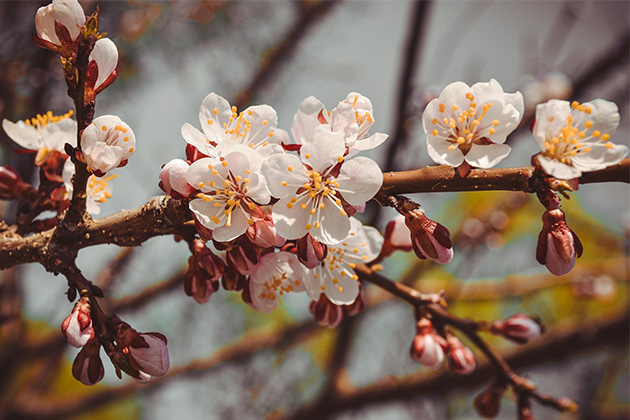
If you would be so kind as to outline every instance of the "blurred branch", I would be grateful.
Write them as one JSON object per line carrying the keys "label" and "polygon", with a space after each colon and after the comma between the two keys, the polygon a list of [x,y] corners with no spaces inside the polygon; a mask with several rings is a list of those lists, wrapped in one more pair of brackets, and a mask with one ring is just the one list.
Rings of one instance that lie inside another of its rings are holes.
{"label": "blurred branch", "polygon": [[423,43],[423,32],[428,18],[431,0],[420,0],[413,3],[413,10],[407,35],[405,47],[402,56],[401,73],[398,85],[396,110],[394,114],[394,119],[391,139],[388,142],[388,146],[386,152],[385,162],[383,168],[387,171],[395,169],[394,161],[396,157],[396,153],[403,148],[407,139],[408,131],[409,107],[410,97],[413,92],[414,79],[417,75],[418,63]]}
{"label": "blurred branch", "polygon": [[128,295],[116,300],[111,303],[111,312],[128,311],[133,311],[139,309],[156,298],[163,293],[174,289],[183,283],[186,270],[185,267],[176,274],[170,278],[157,283],[155,283],[147,287],[137,294],[133,295]]}
{"label": "blurred branch", "polygon": [[224,346],[207,357],[196,359],[185,365],[172,367],[164,377],[152,378],[148,384],[139,384],[130,380],[121,386],[108,388],[102,387],[93,393],[81,396],[75,394],[55,397],[23,393],[16,398],[13,405],[7,413],[9,418],[16,417],[34,419],[59,419],[90,411],[124,397],[159,386],[166,380],[170,378],[196,374],[205,374],[222,364],[242,361],[263,348],[292,346],[311,335],[320,329],[314,320],[284,328],[270,330],[266,329],[260,331],[248,333],[242,338],[231,344]]}
{"label": "blurred branch", "polygon": [[[570,355],[589,351],[609,344],[626,345],[628,341],[628,332],[630,328],[630,322],[627,312],[610,318],[589,324],[578,322],[549,331],[545,335],[528,345],[515,347],[503,351],[500,356],[515,369],[521,369],[539,365],[553,361],[564,360]],[[480,361],[475,373],[465,376],[456,375],[445,369],[438,372],[427,373],[425,369],[401,379],[388,378],[387,381],[338,395],[327,407],[326,414],[338,413],[344,411],[387,402],[413,399],[420,395],[444,395],[459,389],[475,387],[490,381],[494,375],[493,366],[487,361]],[[304,420],[308,417],[298,417]]]}
{"label": "blurred branch", "polygon": [[136,248],[122,248],[96,276],[94,281],[101,289],[105,293],[110,289],[113,284],[127,267],[133,255]]}
{"label": "blurred branch", "polygon": [[302,4],[300,8],[301,14],[293,26],[277,45],[273,46],[263,53],[258,72],[253,78],[248,87],[237,94],[236,99],[232,102],[238,109],[242,109],[250,104],[254,96],[255,92],[271,78],[275,70],[288,59],[295,50],[307,33],[341,1],[339,0],[321,0],[321,1],[306,3]]}

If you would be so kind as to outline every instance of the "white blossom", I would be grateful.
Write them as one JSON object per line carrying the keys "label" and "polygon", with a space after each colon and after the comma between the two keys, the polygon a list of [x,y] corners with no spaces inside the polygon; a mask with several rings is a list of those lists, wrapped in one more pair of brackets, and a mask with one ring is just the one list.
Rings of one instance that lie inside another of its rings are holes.
{"label": "white blossom", "polygon": [[383,181],[382,173],[377,163],[363,156],[345,161],[346,145],[342,134],[330,131],[323,125],[314,129],[309,140],[300,148],[300,158],[294,155],[284,154],[277,154],[270,157],[263,163],[262,172],[266,179],[270,191],[273,196],[280,199],[273,207],[273,220],[279,234],[286,239],[298,239],[309,233],[315,240],[327,244],[335,244],[344,239],[350,231],[350,222],[342,201],[352,206],[360,205],[371,199],[379,190]]}
{"label": "white blossom", "polygon": [[349,235],[342,242],[328,247],[328,253],[326,259],[312,270],[308,270],[305,279],[306,292],[312,300],[317,301],[321,293],[325,293],[326,297],[333,303],[337,305],[349,305],[353,303],[359,294],[359,288],[358,277],[354,270],[357,264],[368,263],[377,257],[381,249],[383,242],[382,236],[375,228],[362,225],[356,218],[350,218],[351,228]]}
{"label": "white blossom", "polygon": [[270,197],[265,180],[259,173],[262,160],[259,155],[248,147],[231,142],[233,144],[223,144],[218,147],[220,158],[211,157],[199,159],[192,164],[188,170],[186,177],[188,184],[201,191],[189,204],[191,210],[202,225],[213,231],[214,239],[220,242],[228,242],[243,234],[254,221],[248,212],[255,204],[266,204],[270,201]]}
{"label": "white blossom", "polygon": [[275,153],[283,153],[281,143],[288,140],[288,136],[285,131],[277,128],[277,113],[271,106],[265,105],[251,106],[244,111],[238,114],[235,106],[230,106],[229,102],[212,91],[203,101],[199,111],[199,119],[203,133],[187,123],[182,126],[181,133],[186,142],[190,144],[207,156],[216,157],[215,146],[225,141],[230,141],[245,145],[257,151],[262,156],[268,156]]}
{"label": "white blossom", "polygon": [[523,116],[524,105],[521,93],[507,94],[496,80],[492,79],[489,83],[478,83],[470,87],[462,82],[456,82],[449,85],[442,91],[439,97],[431,101],[427,106],[422,117],[424,129],[427,135],[428,154],[436,163],[457,167],[465,161],[472,166],[483,168],[493,167],[508,155],[511,150],[509,146],[503,144],[509,134],[517,128]]}
{"label": "white blossom", "polygon": [[[100,212],[100,204],[105,203],[111,196],[112,187],[110,181],[118,176],[116,174],[101,178],[91,175],[88,179],[86,190],[87,199],[86,200],[87,211],[93,215],[98,215]],[[72,197],[73,190],[72,177],[75,172],[75,166],[70,159],[67,159],[63,168],[62,176],[68,199]]]}
{"label": "white blossom", "polygon": [[533,132],[534,137],[543,152],[535,157],[546,173],[560,179],[572,179],[580,176],[584,172],[595,171],[618,163],[629,153],[626,146],[612,144],[609,140],[616,130],[620,121],[617,105],[611,102],[600,99],[582,104],[559,100],[552,100],[544,104],[538,105],[536,109],[536,120]]}
{"label": "white blossom", "polygon": [[35,159],[36,165],[40,165],[44,162],[51,151],[55,151],[64,152],[64,145],[68,143],[73,146],[76,146],[77,131],[77,122],[69,117],[73,116],[73,111],[70,111],[64,115],[60,116],[54,116],[50,111],[43,115],[38,115],[34,118],[14,123],[6,119],[3,120],[2,126],[7,136],[20,146],[26,149],[38,152]]}
{"label": "white blossom", "polygon": [[[102,38],[97,40],[89,57],[88,77],[94,83],[93,88],[97,93],[112,83],[117,73],[119,55],[116,45],[108,38]],[[96,74],[89,74],[91,70]]]}
{"label": "white blossom", "polygon": [[86,21],[86,17],[83,9],[77,0],[53,0],[51,4],[39,8],[36,13],[35,20],[36,31],[39,38],[59,46],[61,42],[55,31],[55,21],[59,21],[67,30],[72,40],[76,40],[80,33],[80,29]]}
{"label": "white blossom", "polygon": [[292,134],[297,144],[303,144],[307,142],[315,128],[321,125],[327,125],[331,131],[341,133],[343,136],[351,156],[362,150],[375,148],[387,139],[388,135],[379,132],[369,136],[368,131],[374,123],[372,102],[366,97],[356,92],[352,92],[347,95],[346,99],[339,104],[329,112],[322,103],[314,97],[306,98],[301,104],[292,122]]}
{"label": "white blossom", "polygon": [[290,292],[303,292],[305,289],[303,284],[306,271],[304,267],[293,254],[286,252],[278,252],[265,255],[251,273],[249,285],[253,306],[261,312],[268,313],[277,307],[278,295],[282,295]]}
{"label": "white blossom", "polygon": [[84,157],[86,162],[91,170],[100,176],[120,166],[124,166],[129,158],[133,153],[135,149],[135,136],[132,129],[117,116],[110,115],[106,115],[97,118],[84,130],[81,139],[81,144]]}

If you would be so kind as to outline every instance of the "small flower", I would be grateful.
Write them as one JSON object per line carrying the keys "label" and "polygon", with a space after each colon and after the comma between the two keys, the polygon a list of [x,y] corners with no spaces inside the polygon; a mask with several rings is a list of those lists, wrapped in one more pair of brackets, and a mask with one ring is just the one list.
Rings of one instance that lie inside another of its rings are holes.
{"label": "small flower", "polygon": [[451,336],[446,340],[449,346],[448,359],[449,368],[455,373],[462,375],[467,375],[473,373],[477,366],[477,361],[475,355],[468,347],[464,346],[458,338]]}
{"label": "small flower", "polygon": [[300,145],[306,143],[311,136],[314,129],[321,125],[326,125],[330,131],[342,134],[351,156],[360,151],[375,148],[387,139],[388,135],[381,133],[376,133],[370,136],[367,131],[374,123],[372,102],[366,97],[357,92],[350,92],[345,99],[329,112],[322,103],[314,97],[307,98],[301,103],[297,113],[294,117],[291,130],[296,143]]}
{"label": "small flower", "polygon": [[83,132],[81,139],[81,145],[85,161],[93,172],[98,176],[102,176],[117,167],[121,167],[125,165],[135,149],[135,136],[131,128],[118,117],[111,115],[107,115],[96,118]]}
{"label": "small flower", "polygon": [[[51,4],[38,8],[35,18],[35,25],[38,38],[58,46],[70,43],[77,39],[86,20],[86,17],[82,7],[77,0],[53,0]],[[61,27],[56,27],[56,21],[58,21]]]}
{"label": "small flower", "polygon": [[61,116],[54,116],[50,111],[43,115],[38,115],[30,120],[20,121],[14,123],[6,119],[3,120],[2,126],[6,134],[16,143],[23,148],[36,152],[35,164],[40,167],[45,161],[51,151],[55,151],[64,152],[64,147],[67,142],[72,146],[76,146],[77,126],[76,121],[70,118],[73,114],[73,110]]}
{"label": "small flower", "polygon": [[340,243],[328,246],[327,258],[313,269],[306,271],[305,284],[307,293],[312,300],[318,300],[322,292],[332,303],[338,305],[349,305],[353,303],[359,294],[360,286],[357,275],[354,270],[357,264],[370,262],[376,258],[382,246],[383,239],[380,233],[374,228],[362,225],[357,219],[350,218],[351,227],[349,235]]}
{"label": "small flower", "polygon": [[580,104],[575,101],[570,104],[568,101],[554,100],[538,105],[536,109],[536,117],[533,133],[535,140],[544,152],[535,156],[535,160],[547,174],[560,179],[570,179],[579,177],[583,173],[602,169],[620,162],[628,153],[628,148],[623,145],[616,145],[608,141],[618,127],[620,118],[616,104],[601,99],[597,99],[591,102]]}
{"label": "small flower", "polygon": [[175,198],[181,199],[189,197],[193,193],[194,189],[188,183],[186,179],[186,175],[190,165],[185,161],[181,159],[173,159],[162,166],[159,177],[160,179],[159,187],[165,192]]}
{"label": "small flower", "polygon": [[379,190],[383,181],[382,173],[377,163],[365,157],[358,157],[345,162],[344,156],[346,148],[342,134],[329,131],[323,126],[319,126],[313,132],[309,141],[302,145],[300,151],[301,159],[293,155],[277,154],[270,157],[263,163],[262,170],[272,195],[280,200],[273,207],[273,220],[279,234],[288,240],[301,238],[308,233],[316,240],[325,244],[334,244],[343,240],[350,231],[348,208],[344,206],[344,202],[351,206],[363,204],[372,198]]}
{"label": "small flower", "polygon": [[445,339],[434,332],[431,321],[423,317],[417,324],[417,334],[412,343],[410,350],[410,356],[421,364],[431,369],[436,369],[440,367],[444,360],[444,350],[448,347]]}
{"label": "small flower", "polygon": [[490,331],[494,334],[502,336],[518,344],[525,344],[537,337],[541,334],[541,326],[525,314],[519,313],[506,318],[508,319],[500,321],[494,321],[491,325]]}
{"label": "small flower", "polygon": [[509,134],[517,128],[523,116],[524,103],[521,93],[507,94],[496,80],[492,79],[487,83],[478,83],[470,87],[462,82],[456,82],[449,85],[442,91],[439,97],[428,104],[423,114],[423,127],[427,135],[428,152],[431,158],[439,164],[457,167],[466,162],[472,166],[483,168],[493,167],[507,156],[511,150],[509,146],[503,144]]}
{"label": "small flower", "polygon": [[204,226],[213,231],[213,236],[216,241],[223,242],[229,242],[246,232],[247,228],[254,223],[250,213],[256,204],[266,204],[271,200],[264,178],[257,173],[260,167],[261,158],[248,147],[237,144],[233,144],[225,149],[224,156],[219,158],[203,158],[196,161],[188,169],[186,179],[190,185],[201,191],[189,205],[197,220]]}
{"label": "small flower", "polygon": [[90,53],[86,79],[86,88],[89,92],[88,93],[89,98],[93,100],[94,96],[99,93],[113,83],[117,76],[118,70],[118,59],[119,55],[116,45],[108,38],[100,38],[94,45],[92,52]]}
{"label": "small flower", "polygon": [[566,224],[564,213],[559,209],[546,211],[543,215],[543,227],[539,235],[536,256],[537,260],[540,264],[544,264],[551,273],[557,276],[561,276],[569,273],[576,263],[576,259],[582,255],[583,249],[581,242],[575,233]]}
{"label": "small flower", "polygon": [[89,303],[86,299],[82,298],[76,304],[70,316],[66,317],[61,326],[62,332],[71,345],[78,348],[85,346],[95,335],[90,314],[90,307]]}
{"label": "small flower", "polygon": [[96,340],[92,340],[84,346],[75,358],[72,367],[72,374],[75,379],[88,386],[92,386],[101,381],[104,376],[104,367],[99,355],[100,349],[100,343]]}
{"label": "small flower", "polygon": [[214,147],[220,143],[227,140],[250,147],[255,150],[262,156],[268,156],[275,153],[282,153],[281,142],[289,139],[285,130],[277,129],[277,115],[275,110],[267,105],[252,106],[238,114],[235,106],[230,106],[229,102],[212,91],[203,101],[199,111],[199,119],[203,133],[187,123],[181,128],[181,133],[186,142],[198,149],[201,153],[211,157],[217,157]]}
{"label": "small flower", "polygon": [[305,270],[294,255],[287,252],[272,253],[264,256],[252,272],[250,276],[249,286],[253,307],[262,312],[268,313],[277,307],[278,295],[282,295],[290,292],[300,292],[304,291],[304,284]]}
{"label": "small flower", "polygon": [[[111,191],[112,189],[110,181],[119,175],[115,174],[107,177],[101,178],[91,175],[88,180],[86,191],[87,199],[86,198],[87,211],[91,214],[96,215],[100,214],[100,209],[99,205],[106,202],[112,196]],[[67,159],[63,168],[62,176],[68,199],[72,198],[73,188],[72,178],[75,172],[75,166],[70,159]]]}
{"label": "small flower", "polygon": [[450,233],[448,229],[440,224],[426,217],[423,211],[417,209],[412,210],[403,210],[405,219],[405,223],[411,232],[412,245],[416,256],[421,259],[429,259],[441,264],[446,264],[452,261],[453,253],[452,243],[450,239]]}
{"label": "small flower", "polygon": [[[150,333],[139,333],[140,340],[133,340],[129,345],[129,355],[137,364],[142,372],[152,376],[163,376],[168,371],[170,364],[166,337],[159,333],[152,332]],[[142,339],[145,343],[140,343]]]}

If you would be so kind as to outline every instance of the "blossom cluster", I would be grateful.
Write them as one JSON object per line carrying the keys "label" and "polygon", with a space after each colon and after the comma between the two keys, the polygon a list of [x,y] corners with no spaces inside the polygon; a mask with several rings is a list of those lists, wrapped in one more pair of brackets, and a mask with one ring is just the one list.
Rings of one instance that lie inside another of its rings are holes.
{"label": "blossom cluster", "polygon": [[182,135],[187,144],[187,160],[173,160],[164,165],[160,174],[160,187],[175,198],[187,199],[201,238],[212,241],[215,252],[198,243],[192,244],[193,255],[189,263],[186,292],[200,302],[204,302],[217,290],[220,279],[226,289],[242,291],[244,300],[259,311],[268,312],[276,307],[278,296],[291,292],[305,292],[316,303],[322,295],[335,306],[351,306],[360,294],[360,284],[354,269],[357,264],[372,262],[379,256],[384,239],[376,229],[363,225],[354,217],[379,190],[383,181],[383,175],[377,163],[367,157],[355,156],[361,151],[374,148],[387,139],[383,133],[368,134],[374,118],[371,100],[354,91],[330,111],[314,97],[306,98],[299,107],[291,125],[292,143],[288,133],[279,128],[276,111],[268,105],[251,106],[240,113],[218,94],[210,93],[204,100],[199,111],[200,130],[187,123],[181,128]]}

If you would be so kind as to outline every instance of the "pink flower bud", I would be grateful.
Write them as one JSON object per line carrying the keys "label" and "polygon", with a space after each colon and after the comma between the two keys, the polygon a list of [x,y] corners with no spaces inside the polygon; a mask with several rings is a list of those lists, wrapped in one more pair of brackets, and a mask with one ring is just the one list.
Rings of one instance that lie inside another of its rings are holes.
{"label": "pink flower bud", "polygon": [[253,225],[249,226],[246,232],[249,239],[256,245],[263,248],[283,247],[287,240],[278,235],[271,215],[262,213],[260,218],[255,216],[251,216],[255,223]]}
{"label": "pink flower bud", "polygon": [[583,250],[582,245],[578,237],[566,224],[564,213],[558,209],[554,209],[545,212],[542,217],[543,221],[543,227],[539,235],[536,253],[536,258],[539,263],[544,264],[551,273],[557,276],[561,276],[567,274],[574,266],[577,258],[581,257]]}
{"label": "pink flower bud", "polygon": [[475,355],[468,347],[464,346],[458,338],[454,337],[449,337],[447,341],[449,345],[448,361],[449,367],[453,372],[462,375],[467,375],[473,373],[477,366],[477,361]]}
{"label": "pink flower bud", "polygon": [[436,369],[440,367],[444,360],[444,349],[448,346],[445,340],[434,332],[431,321],[423,317],[417,324],[417,334],[412,343],[410,350],[411,357],[423,365],[431,369]]}
{"label": "pink flower bud", "polygon": [[493,383],[484,391],[475,397],[473,405],[478,414],[482,417],[490,419],[494,418],[499,414],[501,403],[505,390],[504,386]]}
{"label": "pink flower bud", "polygon": [[138,335],[143,339],[144,343],[141,343],[140,340],[134,340],[129,345],[129,354],[140,368],[141,371],[151,376],[163,376],[168,371],[170,364],[166,337],[158,333],[153,332],[149,333],[142,333]]}
{"label": "pink flower bud", "polygon": [[99,355],[100,349],[100,345],[97,340],[93,340],[85,345],[77,355],[72,366],[72,373],[74,378],[84,384],[84,385],[91,386],[101,381],[104,376],[104,368]]}
{"label": "pink flower bud", "polygon": [[453,257],[453,250],[448,229],[434,221],[427,218],[421,210],[415,210],[404,212],[405,223],[411,232],[412,245],[415,253],[421,259],[429,259],[438,263],[443,264],[449,263]]}
{"label": "pink flower bud", "polygon": [[327,245],[317,241],[308,233],[305,236],[297,240],[297,252],[298,260],[308,268],[311,269],[315,268],[318,264],[326,258],[328,251]]}
{"label": "pink flower bud", "polygon": [[88,301],[83,297],[75,306],[71,315],[70,315],[63,321],[61,326],[62,332],[70,344],[75,347],[80,348],[86,345],[95,335],[90,314],[90,306]]}
{"label": "pink flower bud", "polygon": [[159,187],[165,192],[175,198],[181,199],[189,197],[193,193],[194,189],[186,182],[186,175],[189,165],[186,161],[179,159],[174,159],[163,165],[159,176],[160,180]]}
{"label": "pink flower bud", "polygon": [[494,321],[491,325],[490,331],[494,334],[502,336],[518,344],[525,344],[537,337],[541,334],[541,326],[525,314],[519,313],[506,318],[508,319],[500,321]]}
{"label": "pink flower bud", "polygon": [[[224,266],[223,261],[219,258],[213,255],[209,258],[202,258],[201,261],[194,255],[188,259],[188,269],[185,275],[184,284],[185,293],[197,302],[201,304],[206,303],[209,299],[219,288],[219,278],[222,274],[224,270]],[[220,265],[215,259],[219,259]]]}

